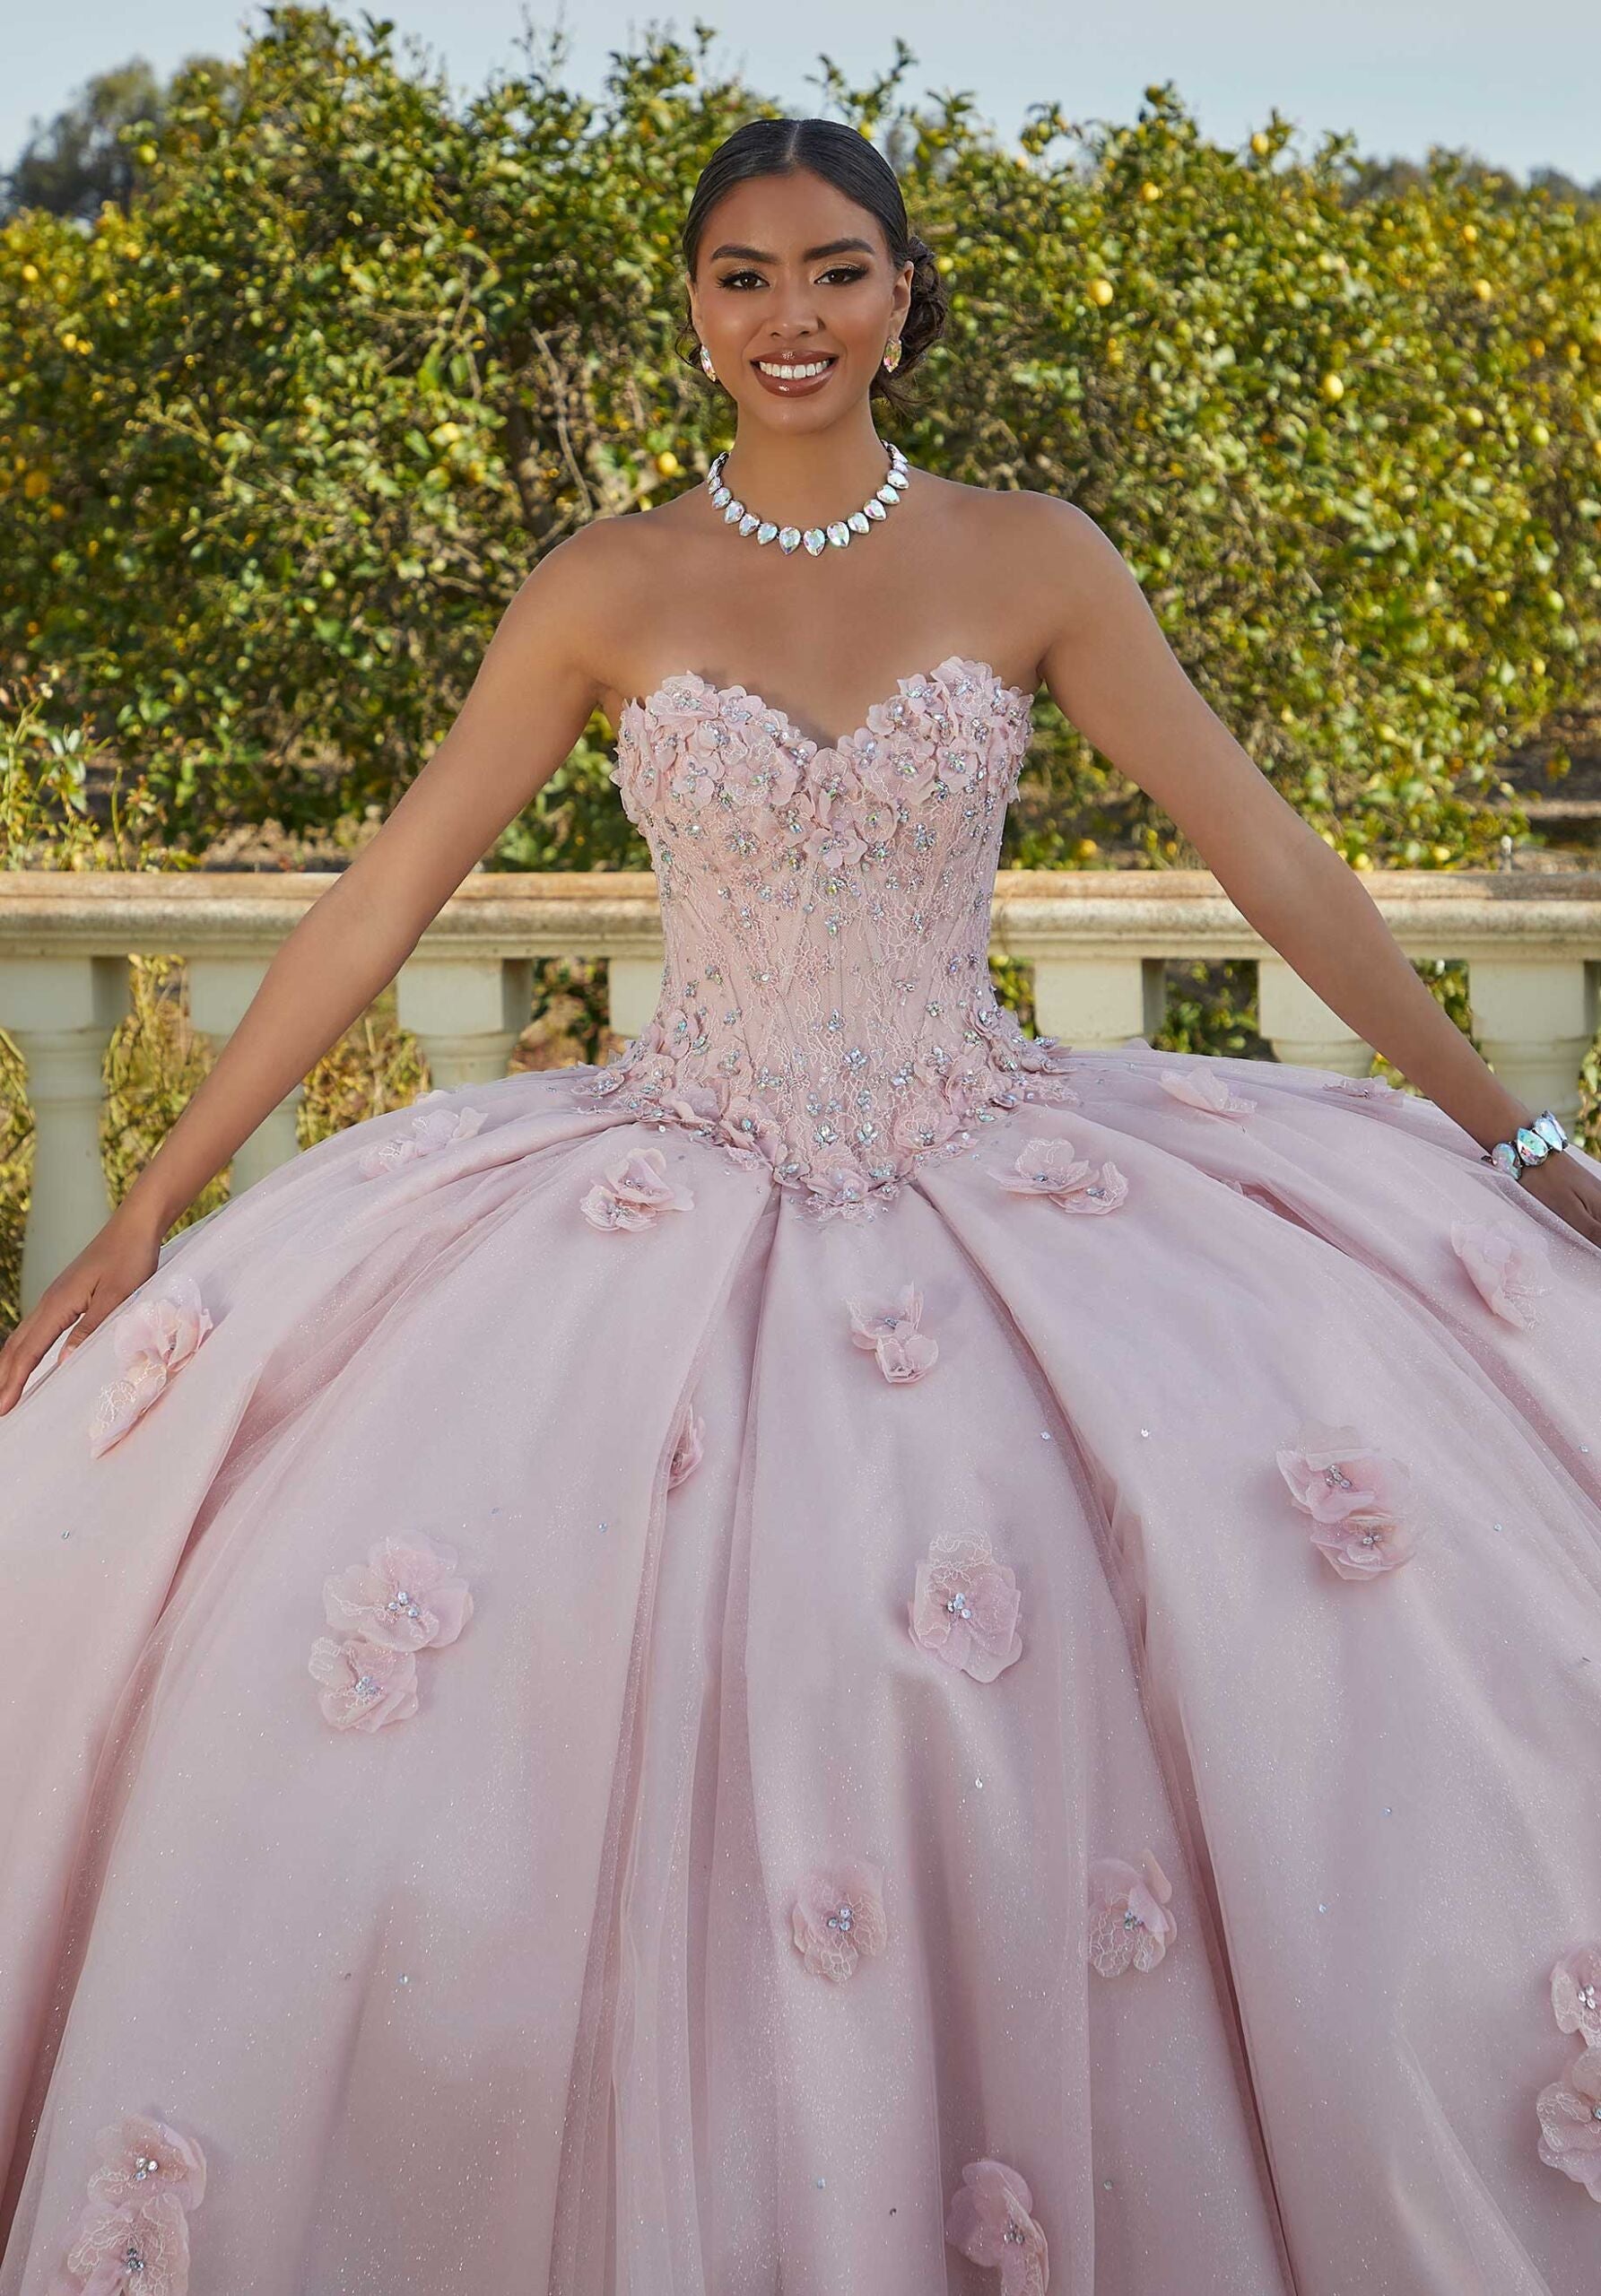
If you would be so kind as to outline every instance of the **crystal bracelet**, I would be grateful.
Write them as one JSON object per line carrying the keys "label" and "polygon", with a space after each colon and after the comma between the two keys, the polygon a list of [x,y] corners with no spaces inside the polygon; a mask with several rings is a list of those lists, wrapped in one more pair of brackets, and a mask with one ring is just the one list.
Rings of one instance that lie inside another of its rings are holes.
{"label": "crystal bracelet", "polygon": [[1511,1139],[1496,1143],[1480,1159],[1518,1180],[1526,1170],[1542,1163],[1552,1154],[1570,1145],[1570,1136],[1553,1112],[1547,1109],[1537,1116],[1531,1126],[1518,1126]]}

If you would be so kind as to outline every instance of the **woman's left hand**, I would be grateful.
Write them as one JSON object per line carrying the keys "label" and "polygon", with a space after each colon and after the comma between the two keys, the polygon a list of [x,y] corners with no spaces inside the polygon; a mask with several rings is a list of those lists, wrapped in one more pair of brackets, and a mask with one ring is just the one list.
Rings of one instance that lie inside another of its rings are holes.
{"label": "woman's left hand", "polygon": [[1518,1185],[1537,1197],[1589,1241],[1601,1243],[1601,1179],[1566,1151],[1551,1153],[1541,1164],[1530,1167],[1519,1176]]}

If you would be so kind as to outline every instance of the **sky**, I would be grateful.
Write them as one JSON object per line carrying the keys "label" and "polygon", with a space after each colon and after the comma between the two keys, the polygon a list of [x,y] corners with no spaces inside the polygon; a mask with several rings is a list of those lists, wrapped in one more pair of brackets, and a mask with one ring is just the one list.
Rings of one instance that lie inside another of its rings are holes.
{"label": "sky", "polygon": [[[458,84],[477,85],[495,65],[512,63],[523,22],[564,29],[570,40],[564,79],[598,93],[609,49],[631,48],[653,22],[688,37],[697,15],[718,34],[710,57],[794,113],[818,109],[820,55],[860,85],[890,67],[897,35],[915,52],[902,92],[970,91],[979,112],[1006,140],[1015,135],[1031,101],[1053,98],[1071,119],[1132,119],[1146,83],[1170,79],[1207,134],[1234,143],[1265,122],[1275,107],[1295,123],[1309,150],[1326,130],[1353,131],[1364,153],[1422,157],[1431,144],[1466,148],[1518,174],[1550,165],[1588,185],[1601,178],[1601,0],[817,0],[799,10],[737,0],[645,13],[613,0],[570,0],[564,6],[507,0],[375,0],[373,10],[424,41]],[[90,74],[142,54],[163,74],[188,53],[236,54],[253,13],[234,0],[142,0],[136,12],[111,0],[58,0],[48,8],[7,0],[6,69],[0,85],[0,168],[14,159],[35,117],[51,117]]]}

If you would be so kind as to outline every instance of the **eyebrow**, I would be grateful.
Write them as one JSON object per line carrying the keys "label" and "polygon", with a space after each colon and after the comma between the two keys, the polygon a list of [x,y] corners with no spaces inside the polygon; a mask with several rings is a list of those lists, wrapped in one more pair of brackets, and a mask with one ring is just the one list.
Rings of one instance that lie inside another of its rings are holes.
{"label": "eyebrow", "polygon": [[[851,250],[858,250],[870,256],[875,252],[870,242],[857,237],[845,237],[803,250],[801,260],[807,262]],[[765,263],[775,263],[781,259],[777,256],[747,245],[725,243],[713,250],[708,261],[715,261],[726,257],[742,257]]]}

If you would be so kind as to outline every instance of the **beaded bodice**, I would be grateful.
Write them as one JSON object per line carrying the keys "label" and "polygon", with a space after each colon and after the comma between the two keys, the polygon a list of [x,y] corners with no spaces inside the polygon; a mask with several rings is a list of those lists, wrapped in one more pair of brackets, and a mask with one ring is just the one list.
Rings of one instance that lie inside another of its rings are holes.
{"label": "beaded bodice", "polygon": [[1069,1098],[1060,1074],[1069,1057],[1051,1038],[1030,1039],[995,995],[988,964],[991,902],[1004,819],[1029,746],[1031,698],[981,662],[953,655],[869,710],[866,724],[833,744],[819,744],[759,695],[683,672],[623,709],[612,778],[654,857],[666,945],[661,994],[652,1019],[613,1063],[579,1073],[577,1093],[698,1131],[798,1196],[819,1216],[868,1214],[929,1157],[970,1152],[999,1114],[1024,1100]]}

